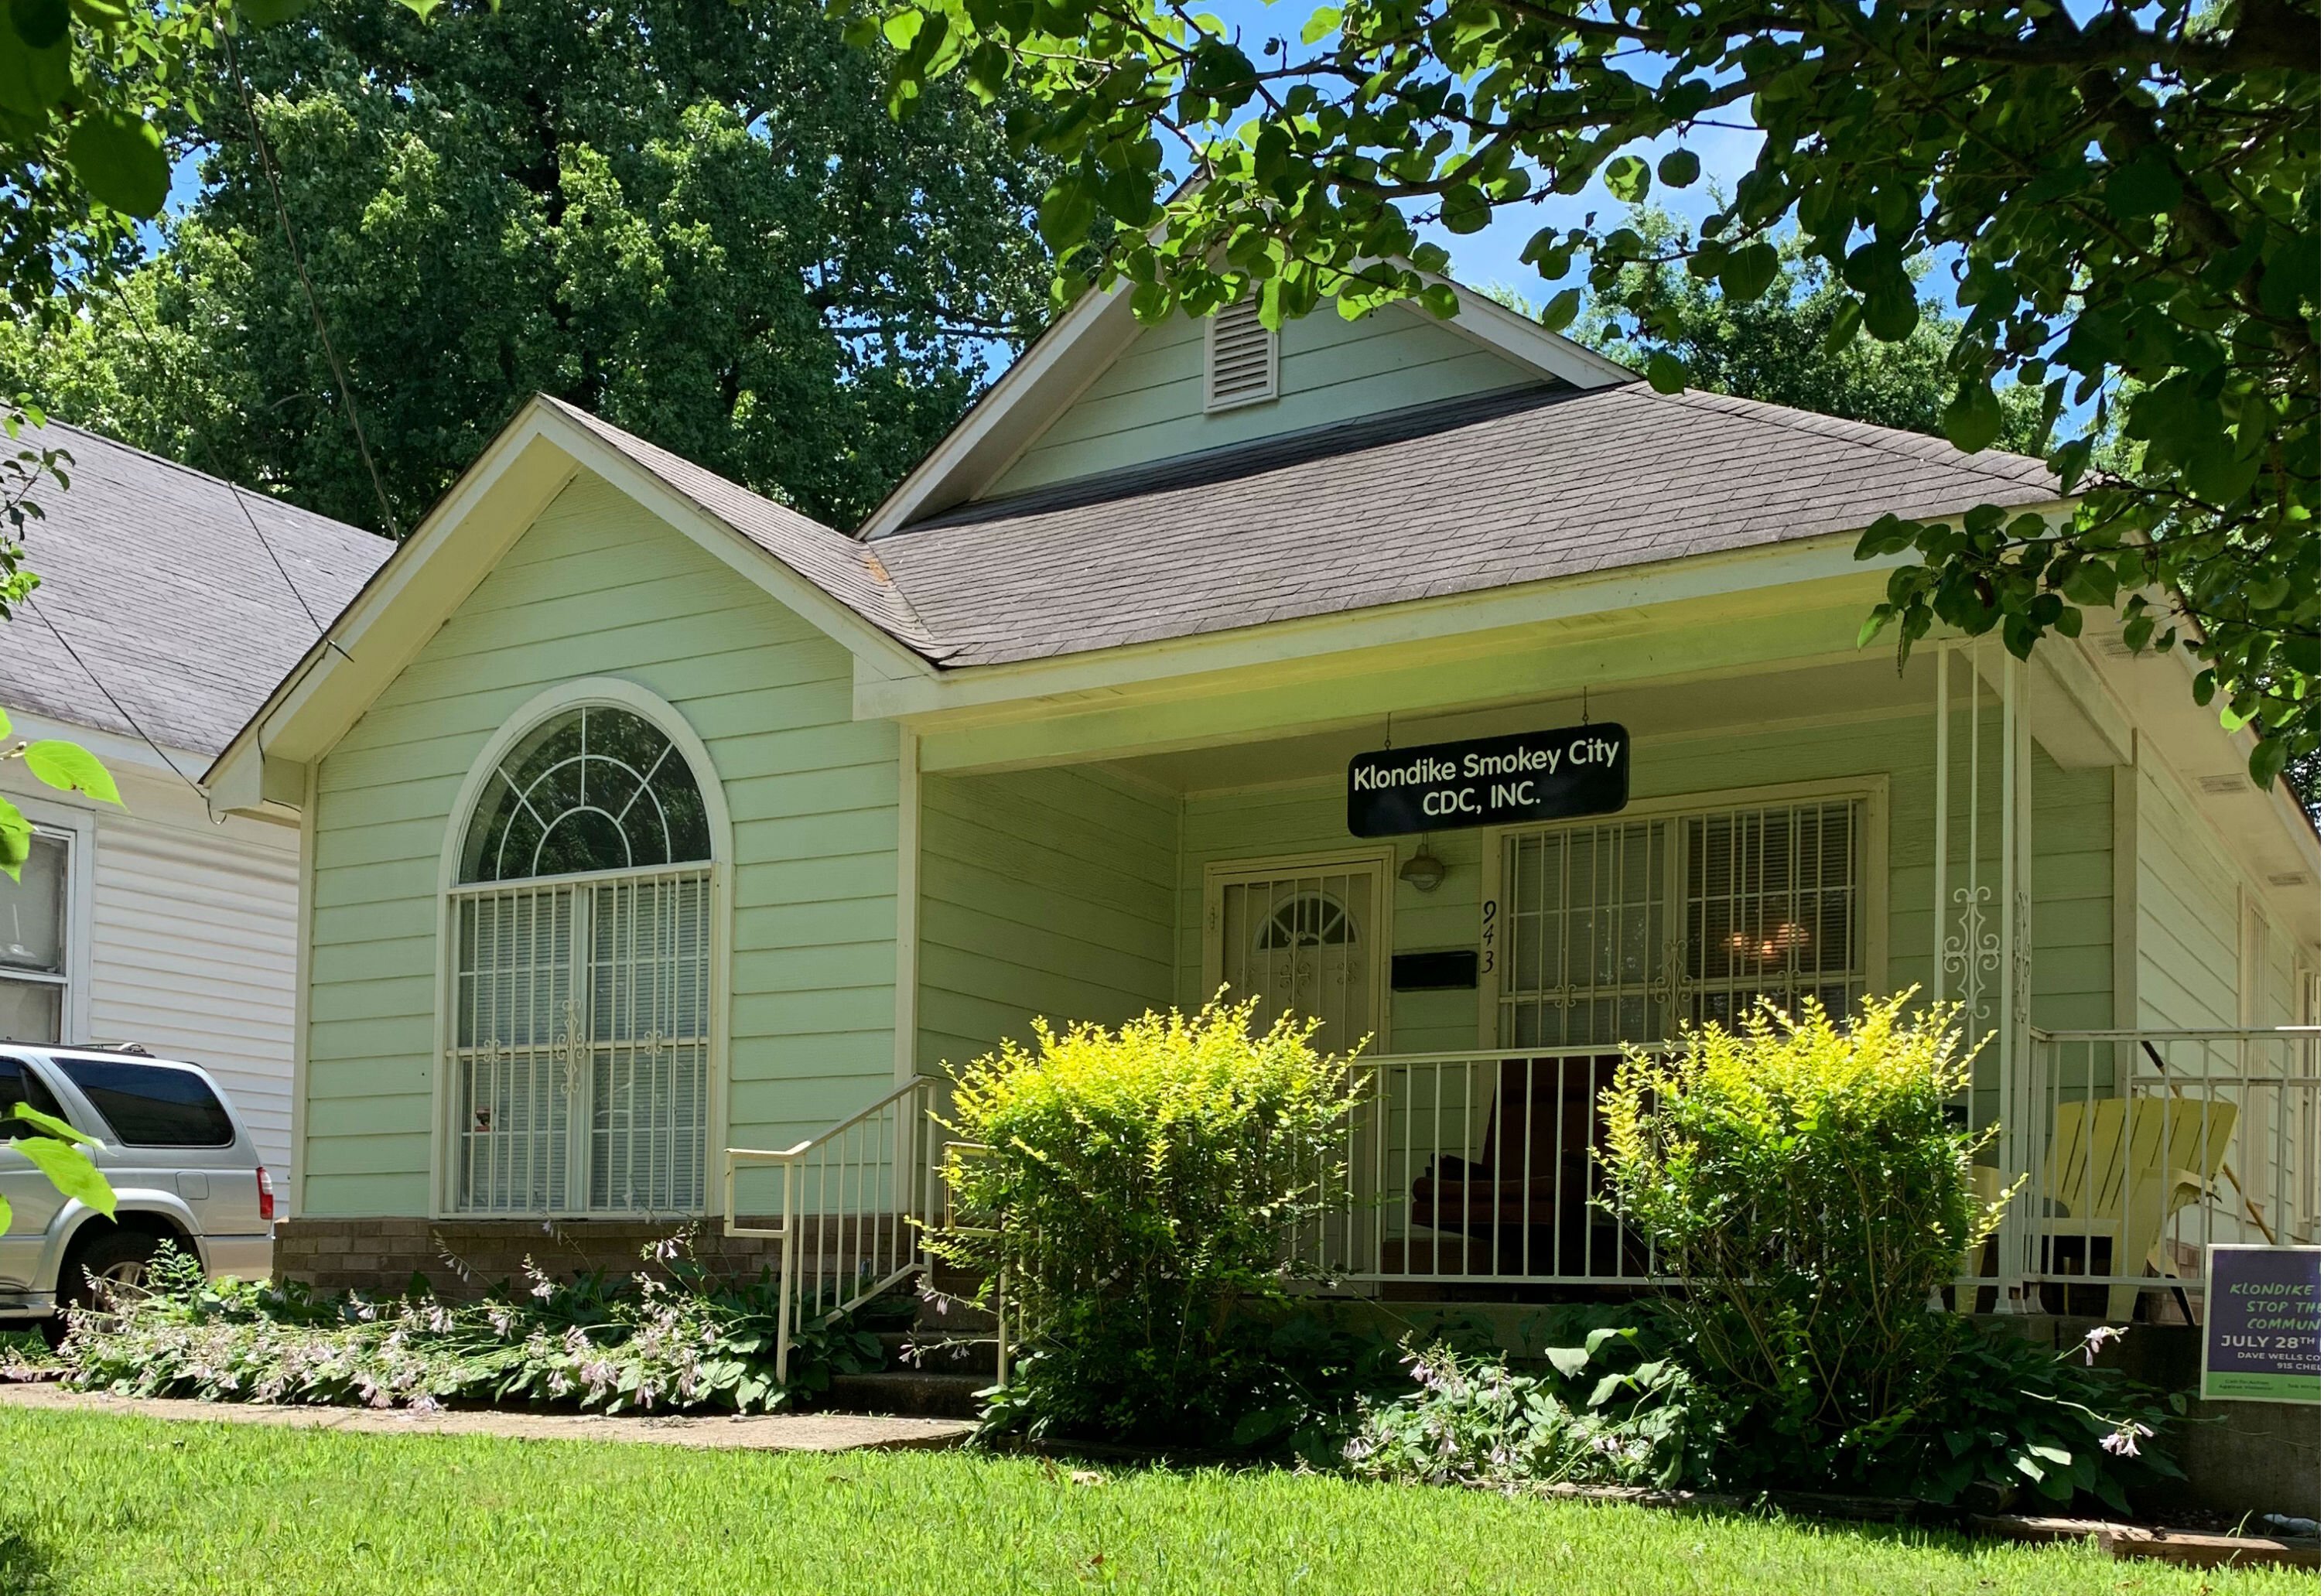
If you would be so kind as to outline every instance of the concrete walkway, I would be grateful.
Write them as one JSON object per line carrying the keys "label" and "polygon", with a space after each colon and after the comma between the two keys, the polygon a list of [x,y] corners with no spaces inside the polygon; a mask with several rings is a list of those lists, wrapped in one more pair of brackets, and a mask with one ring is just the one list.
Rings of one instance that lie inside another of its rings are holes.
{"label": "concrete walkway", "polygon": [[479,1435],[532,1440],[633,1442],[704,1448],[831,1453],[858,1450],[935,1450],[958,1444],[975,1428],[967,1421],[827,1413],[696,1416],[561,1414],[484,1410],[444,1410],[422,1415],[406,1410],[206,1402],[184,1399],[125,1398],[69,1391],[52,1383],[0,1384],[0,1407],[74,1411],[386,1435]]}

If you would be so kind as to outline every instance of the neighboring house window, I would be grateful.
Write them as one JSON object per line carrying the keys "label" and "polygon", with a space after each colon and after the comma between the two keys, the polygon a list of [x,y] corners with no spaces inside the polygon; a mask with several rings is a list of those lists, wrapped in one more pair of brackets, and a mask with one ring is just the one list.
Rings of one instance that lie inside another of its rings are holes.
{"label": "neighboring house window", "polygon": [[451,909],[453,1207],[491,1213],[685,1213],[702,1209],[708,1121],[712,886],[710,827],[697,776],[668,735],[641,714],[594,704],[557,714],[521,739],[493,772],[466,826]]}
{"label": "neighboring house window", "polygon": [[1864,904],[1865,807],[1859,799],[1837,799],[1730,808],[1527,830],[1504,835],[1502,865],[1507,927],[1500,989],[1501,1041],[1526,1047],[1591,1046],[1663,1040],[1683,1020],[1738,1023],[1763,995],[1788,1007],[1811,995],[1839,1013],[1866,991]]}
{"label": "neighboring house window", "polygon": [[68,987],[69,839],[48,831],[35,831],[19,881],[11,881],[0,874],[0,1038],[23,1042],[61,1042]]}

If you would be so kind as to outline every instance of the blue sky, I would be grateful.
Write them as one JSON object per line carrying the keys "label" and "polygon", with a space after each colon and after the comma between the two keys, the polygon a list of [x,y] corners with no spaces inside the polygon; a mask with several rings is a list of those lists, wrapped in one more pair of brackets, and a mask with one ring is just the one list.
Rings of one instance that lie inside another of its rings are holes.
{"label": "blue sky", "polygon": [[[1458,236],[1432,226],[1424,232],[1451,253],[1455,280],[1477,287],[1505,283],[1537,304],[1554,291],[1519,256],[1528,240],[1543,226],[1577,226],[1594,210],[1603,225],[1625,209],[1595,180],[1582,195],[1549,196],[1499,211],[1484,231]],[[1655,188],[1652,198],[1665,209],[1695,223],[1710,213],[1712,187],[1729,193],[1756,157],[1760,135],[1743,127],[1700,127],[1683,143],[1702,161],[1702,176],[1685,190]],[[1267,39],[1279,37],[1296,42],[1318,0],[1217,0],[1209,13],[1241,32],[1244,48],[1255,55]],[[1666,138],[1642,151],[1651,162],[1680,142]],[[1645,58],[1630,69],[1641,77],[1661,70],[1658,58]],[[1739,107],[1721,113],[1722,119],[1745,120],[1748,113]],[[1580,281],[1579,267],[1567,285]]]}

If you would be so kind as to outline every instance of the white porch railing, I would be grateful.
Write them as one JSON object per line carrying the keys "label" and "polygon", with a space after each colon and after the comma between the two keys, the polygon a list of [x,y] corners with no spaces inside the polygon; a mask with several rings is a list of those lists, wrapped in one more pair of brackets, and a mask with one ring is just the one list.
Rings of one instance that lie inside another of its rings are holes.
{"label": "white porch railing", "polygon": [[2319,1240],[2319,1031],[2313,1028],[2034,1032],[2026,1078],[1999,1112],[2024,1120],[2021,1162],[1980,1172],[1993,1190],[2020,1178],[2021,1241],[1990,1249],[1980,1273],[2003,1294],[2019,1283],[2106,1287],[2109,1317],[2126,1317],[2141,1287],[2200,1288],[2205,1248],[2215,1243],[2315,1244]]}
{"label": "white porch railing", "polygon": [[1329,1213],[1299,1241],[1302,1259],[1348,1282],[1636,1284],[1655,1278],[1654,1259],[1641,1240],[1605,1206],[1606,1177],[1595,1153],[1605,1142],[1599,1097],[1612,1084],[1619,1050],[1599,1047],[1386,1055],[1359,1061],[1355,1107],[1348,1123],[1343,1189]]}
{"label": "white porch railing", "polygon": [[[2200,1290],[2204,1247],[2218,1241],[2315,1244],[2319,1239],[2319,1032],[2313,1029],[2032,1032],[2027,1071],[2014,1089],[1971,1093],[1972,1123],[2003,1120],[1975,1172],[1981,1191],[2015,1190],[2012,1226],[1964,1268],[1963,1291],[1991,1287],[1992,1305],[2033,1312],[2043,1286],[2103,1287],[2110,1316],[2126,1318],[2140,1289]],[[1600,1047],[1384,1055],[1360,1061],[1335,1201],[1292,1241],[1302,1263],[1348,1285],[1646,1286],[1663,1279],[1651,1249],[1610,1204],[1600,1096],[1613,1082],[1619,1051]],[[829,1322],[927,1267],[921,1224],[944,1211],[939,1079],[906,1084],[821,1134],[783,1150],[727,1149],[723,1184],[725,1233],[777,1241],[782,1304],[776,1362],[783,1379],[798,1328]],[[754,1167],[779,1171],[772,1224],[747,1222],[737,1204],[737,1176]]]}
{"label": "white porch railing", "polygon": [[[722,1204],[725,1235],[777,1241],[779,1285],[777,1379],[787,1381],[792,1342],[799,1327],[830,1323],[927,1267],[923,1224],[937,1210],[936,1112],[943,1082],[922,1076],[906,1084],[816,1136],[781,1150],[726,1149]],[[772,1225],[746,1223],[737,1204],[737,1175],[752,1167],[770,1167],[779,1174]]]}
{"label": "white porch railing", "polygon": [[[2025,1075],[2015,1091],[1971,1093],[1973,1124],[2004,1121],[1974,1169],[1979,1189],[1994,1195],[2015,1186],[2012,1232],[1965,1263],[1964,1286],[1995,1287],[1995,1306],[2036,1309],[2028,1287],[2059,1283],[2107,1287],[2109,1315],[2126,1317],[2141,1288],[2200,1289],[2204,1247],[2215,1242],[2315,1243],[2319,1238],[2319,1032],[2306,1029],[2032,1033]],[[1388,1055],[1362,1061],[1345,1145],[1346,1178],[1333,1210],[1297,1240],[1302,1260],[1350,1283],[1640,1285],[1661,1278],[1651,1248],[1608,1204],[1600,1096],[1611,1083],[1619,1054],[1609,1048]]]}

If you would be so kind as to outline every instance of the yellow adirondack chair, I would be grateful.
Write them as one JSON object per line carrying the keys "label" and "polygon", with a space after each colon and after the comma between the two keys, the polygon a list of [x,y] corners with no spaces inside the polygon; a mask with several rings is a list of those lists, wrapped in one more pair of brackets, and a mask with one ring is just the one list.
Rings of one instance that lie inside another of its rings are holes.
{"label": "yellow adirondack chair", "polygon": [[[2058,1238],[2082,1238],[2084,1268],[2093,1268],[2098,1239],[2112,1241],[2113,1273],[2126,1273],[2147,1264],[2167,1275],[2162,1247],[2163,1228],[2176,1212],[2204,1198],[2223,1167],[2238,1114],[2234,1103],[2141,1096],[2060,1103],[2043,1186],[2045,1215],[2038,1222],[2046,1258]],[[2119,1284],[2109,1289],[2108,1317],[2127,1319],[2140,1287]]]}

